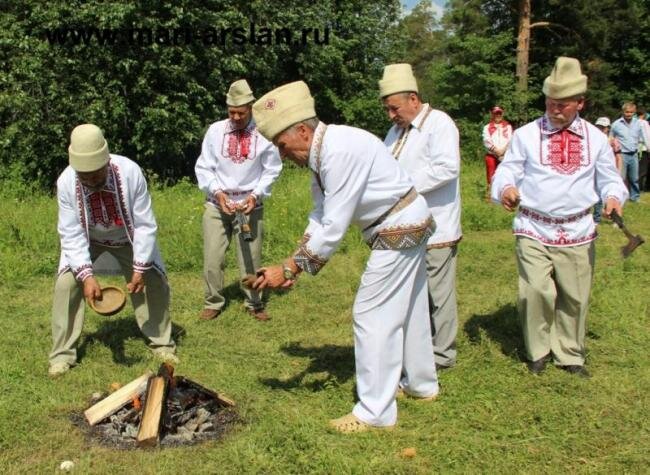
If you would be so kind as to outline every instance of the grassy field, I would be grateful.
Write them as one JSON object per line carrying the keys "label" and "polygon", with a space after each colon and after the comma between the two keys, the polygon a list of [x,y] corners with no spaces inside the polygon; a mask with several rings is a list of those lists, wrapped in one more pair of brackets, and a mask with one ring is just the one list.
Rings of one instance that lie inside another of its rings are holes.
{"label": "grassy field", "polygon": [[[243,311],[232,251],[229,255],[226,293],[231,303],[217,321],[203,322],[196,317],[202,306],[201,195],[191,183],[152,190],[162,250],[171,279],[174,328],[181,360],[176,371],[235,399],[243,421],[223,440],[186,448],[116,451],[89,443],[68,419],[71,413],[85,408],[91,392],[106,390],[113,381],[124,383],[157,366],[141,338],[130,307],[110,319],[87,311],[79,366],[61,378],[52,381],[46,376],[50,336],[50,305],[58,254],[55,199],[13,186],[3,187],[0,215],[0,301],[3,305],[0,370],[0,472],[5,473],[54,473],[62,460],[74,460],[76,473],[200,474],[205,473],[593,473],[648,473],[650,462],[650,387],[648,295],[650,261],[648,244],[624,262],[617,253],[625,237],[609,224],[603,224],[597,244],[597,265],[588,325],[588,366],[594,377],[587,381],[551,368],[537,378],[528,373],[523,362],[523,344],[516,315],[516,272],[509,214],[483,201],[483,167],[477,163],[464,163],[462,173],[464,239],[459,252],[458,293],[460,320],[457,368],[440,374],[442,393],[436,402],[399,401],[399,426],[392,432],[342,436],[326,430],[327,419],[348,413],[354,402],[354,366],[351,324],[351,306],[368,251],[355,230],[349,233],[336,256],[317,277],[302,276],[294,291],[273,295],[267,308],[274,319],[267,323],[256,322]],[[306,172],[287,168],[277,184],[266,210],[265,262],[276,262],[288,254],[301,235],[310,206]],[[645,194],[640,203],[627,205],[625,218],[633,230],[650,238],[650,195]],[[408,446],[417,450],[413,458],[400,455]]]}

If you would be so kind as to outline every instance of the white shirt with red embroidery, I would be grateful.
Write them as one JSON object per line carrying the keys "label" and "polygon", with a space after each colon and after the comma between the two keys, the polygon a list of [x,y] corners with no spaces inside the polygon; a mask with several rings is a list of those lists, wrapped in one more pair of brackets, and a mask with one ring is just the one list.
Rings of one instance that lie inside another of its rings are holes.
{"label": "white shirt with red embroidery", "polygon": [[[93,192],[81,185],[74,170],[69,165],[63,172],[57,181],[58,217],[58,231],[60,236],[61,250],[59,273],[70,269],[77,280],[82,281],[94,273],[89,248],[91,243],[109,246],[131,245],[133,249],[133,271],[144,272],[152,268],[164,275],[164,266],[156,241],[157,226],[151,205],[151,199],[147,189],[146,181],[139,166],[134,162],[123,156],[110,154],[107,184],[101,191]],[[110,272],[119,271],[119,266],[116,261],[104,261]]]}
{"label": "white shirt with red embroidery", "polygon": [[505,151],[512,137],[512,127],[508,122],[504,121],[497,123],[492,121],[484,126],[482,136],[484,145],[489,153],[495,153],[497,149]]}
{"label": "white shirt with red embroidery", "polygon": [[397,159],[398,163],[409,175],[415,184],[415,188],[425,199],[436,223],[436,228],[432,236],[428,239],[427,244],[431,245],[458,241],[462,236],[460,220],[461,212],[460,187],[459,179],[460,169],[459,134],[452,119],[444,112],[430,108],[429,103],[424,105],[412,122],[408,135],[404,134],[405,143],[399,144],[403,129],[394,124],[387,133],[384,143]]}
{"label": "white shirt with red embroidery", "polygon": [[529,237],[549,246],[572,246],[587,243],[596,238],[595,226],[590,209],[601,198],[604,202],[611,196],[623,204],[628,197],[628,192],[615,166],[612,150],[605,135],[594,126],[577,116],[570,126],[564,129],[555,129],[546,116],[544,116],[515,130],[511,144],[502,163],[497,169],[492,183],[491,194],[492,200],[498,203],[504,191],[510,187],[516,187],[519,191],[521,201],[513,223],[513,234]]}
{"label": "white shirt with red embroidery", "polygon": [[199,187],[205,194],[209,203],[219,206],[214,194],[218,191],[224,191],[233,202],[244,202],[250,194],[254,194],[259,204],[265,197],[270,196],[272,184],[278,176],[283,167],[276,147],[259,133],[253,120],[243,129],[234,129],[232,123],[228,118],[211,124],[206,133],[202,145],[201,153],[195,165],[195,172]]}

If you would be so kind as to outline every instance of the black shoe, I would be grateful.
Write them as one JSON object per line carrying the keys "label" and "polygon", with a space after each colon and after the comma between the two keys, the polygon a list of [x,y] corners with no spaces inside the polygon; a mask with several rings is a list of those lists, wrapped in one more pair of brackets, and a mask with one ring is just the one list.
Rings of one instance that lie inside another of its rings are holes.
{"label": "black shoe", "polygon": [[535,361],[528,361],[527,366],[529,371],[534,374],[539,374],[544,371],[546,365],[550,358],[550,354]]}
{"label": "black shoe", "polygon": [[574,374],[580,377],[585,378],[590,378],[591,376],[584,366],[580,365],[566,365],[564,366],[559,366],[559,368],[569,373]]}

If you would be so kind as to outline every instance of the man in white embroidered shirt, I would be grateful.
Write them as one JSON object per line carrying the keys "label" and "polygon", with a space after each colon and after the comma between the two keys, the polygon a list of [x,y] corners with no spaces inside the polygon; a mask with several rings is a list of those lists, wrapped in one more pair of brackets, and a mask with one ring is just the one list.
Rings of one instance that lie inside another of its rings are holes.
{"label": "man in white embroidered shirt", "polygon": [[138,326],[147,338],[154,353],[163,360],[177,362],[169,312],[169,289],[162,260],[156,241],[157,228],[145,179],[137,164],[125,157],[109,153],[107,143],[99,127],[84,123],[73,130],[69,150],[69,164],[57,181],[58,213],[58,229],[61,245],[61,254],[53,301],[52,322],[53,347],[49,357],[49,376],[56,377],[64,373],[77,363],[76,344],[81,334],[84,320],[83,298],[90,302],[102,298],[102,291],[94,275],[93,264],[101,257],[105,257],[102,270],[121,272],[126,279]]}
{"label": "man in white embroidered shirt", "polygon": [[614,210],[620,215],[628,193],[616,168],[612,150],[605,135],[579,116],[587,88],[587,77],[582,74],[579,61],[573,58],[559,57],[551,73],[544,82],[543,91],[546,97],[546,115],[515,131],[511,145],[501,165],[497,168],[491,190],[492,199],[509,211],[518,210],[513,221],[519,277],[519,308],[528,360],[528,368],[534,375],[542,372],[550,358],[560,368],[583,377],[589,377],[585,365],[585,339],[586,319],[594,265],[594,240],[597,236],[590,208],[601,198],[605,206],[603,213],[607,218]]}
{"label": "man in white embroidered shirt", "polygon": [[439,370],[449,368],[456,364],[456,336],[458,326],[456,296],[456,260],[458,244],[462,237],[460,221],[461,208],[459,175],[460,169],[459,134],[454,122],[446,113],[434,109],[428,104],[422,103],[418,94],[418,86],[410,64],[390,64],[385,67],[383,77],[379,82],[380,94],[386,112],[394,124],[388,132],[384,142],[400,165],[409,175],[414,182],[416,191],[424,197],[436,224],[436,231],[428,238],[426,255],[430,314],[435,363]]}
{"label": "man in white embroidered shirt", "polygon": [[254,286],[274,288],[291,286],[301,270],[316,275],[335,251],[351,223],[357,224],[372,250],[357,293],[353,308],[353,319],[358,402],[351,413],[329,422],[335,430],[345,433],[365,431],[371,428],[389,428],[395,425],[397,417],[396,396],[398,392],[425,401],[434,400],[439,390],[434,364],[427,305],[426,272],[424,257],[425,243],[432,230],[432,219],[424,199],[415,192],[412,182],[391,156],[381,141],[368,132],[350,127],[324,124],[317,119],[313,99],[306,84],[300,81],[282,86],[268,93],[254,104],[253,112],[261,132],[278,146],[281,155],[313,170],[312,193],[314,205],[302,242],[296,252],[281,265],[264,267]]}
{"label": "man in white embroidered shirt", "polygon": [[[223,293],[225,256],[233,235],[237,236],[237,256],[241,277],[253,273],[261,264],[263,229],[263,199],[270,195],[271,185],[279,175],[282,165],[276,148],[258,132],[250,110],[255,99],[247,81],[242,79],[232,83],[226,96],[229,118],[212,124],[206,133],[195,169],[199,187],[206,195],[205,209],[203,217],[204,261],[204,307],[200,314],[200,319],[209,320],[217,318],[226,304]],[[247,311],[257,320],[265,321],[270,318],[264,309],[264,298],[259,292],[242,286]]]}

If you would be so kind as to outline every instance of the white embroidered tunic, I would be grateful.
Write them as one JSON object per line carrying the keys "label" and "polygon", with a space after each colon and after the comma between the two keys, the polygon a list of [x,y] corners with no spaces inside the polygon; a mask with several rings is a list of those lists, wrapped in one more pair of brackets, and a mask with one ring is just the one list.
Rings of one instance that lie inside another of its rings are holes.
{"label": "white embroidered tunic", "polygon": [[112,246],[132,245],[133,249],[133,271],[144,272],[152,267],[164,275],[164,266],[156,242],[157,227],[145,179],[138,165],[126,157],[110,154],[110,159],[106,186],[101,191],[93,192],[81,185],[74,170],[69,165],[63,172],[57,181],[58,217],[58,231],[60,236],[61,250],[59,273],[70,269],[77,280],[82,281],[93,274],[93,266],[90,256],[90,243]]}
{"label": "white embroidered tunic", "polygon": [[259,133],[253,120],[243,129],[234,129],[230,120],[226,119],[211,124],[204,138],[200,155],[194,167],[199,187],[206,195],[207,201],[216,206],[219,206],[214,194],[218,191],[224,191],[233,202],[243,202],[251,194],[255,194],[258,203],[271,194],[271,185],[281,172],[282,164],[276,147]]}
{"label": "white embroidered tunic", "polygon": [[370,133],[360,129],[339,125],[327,125],[320,123],[315,131],[309,157],[309,166],[314,172],[311,188],[314,204],[305,233],[307,241],[303,243],[294,256],[297,264],[305,271],[316,274],[336,250],[351,222],[358,225],[366,241],[371,242],[380,232],[393,230],[408,231],[400,234],[404,242],[409,241],[404,247],[417,245],[430,234],[432,221],[424,206],[407,207],[401,211],[388,216],[376,225],[377,220],[394,206],[414,185],[405,171],[399,167],[382,142]]}
{"label": "white embroidered tunic", "polygon": [[495,153],[497,149],[505,151],[512,137],[512,127],[508,122],[504,121],[497,123],[492,121],[484,126],[482,136],[484,145],[488,152],[489,153]]}
{"label": "white embroidered tunic", "polygon": [[425,198],[436,224],[435,232],[427,241],[428,246],[456,242],[462,237],[460,220],[461,209],[459,175],[460,171],[459,133],[453,121],[445,112],[429,108],[429,104],[423,104],[422,109],[412,122],[410,130],[403,133],[403,129],[394,124],[387,134],[384,143],[397,159],[401,167],[409,174],[415,185],[416,190]]}
{"label": "white embroidered tunic", "polygon": [[564,129],[555,129],[545,115],[544,116],[514,131],[512,142],[501,165],[497,169],[492,183],[491,196],[493,201],[499,202],[504,191],[509,187],[516,187],[519,191],[521,201],[513,223],[514,234],[529,237],[549,246],[572,246],[590,242],[597,236],[590,208],[601,198],[604,202],[610,197],[616,198],[622,205],[629,195],[616,168],[612,150],[607,137],[594,126],[577,116],[570,126]]}

